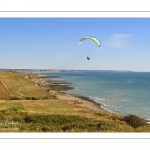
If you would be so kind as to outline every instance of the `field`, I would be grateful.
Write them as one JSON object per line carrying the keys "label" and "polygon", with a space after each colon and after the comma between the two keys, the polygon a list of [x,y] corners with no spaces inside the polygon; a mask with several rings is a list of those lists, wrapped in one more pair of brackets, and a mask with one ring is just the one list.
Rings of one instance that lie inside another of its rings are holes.
{"label": "field", "polygon": [[9,95],[9,94],[5,87],[0,80],[0,96],[3,97],[8,97]]}
{"label": "field", "polygon": [[0,132],[150,132],[150,125],[146,123],[143,119],[135,116],[122,116],[111,113],[104,111],[101,107],[90,101],[85,100],[81,97],[74,96],[59,92],[53,91],[53,93],[47,91],[51,91],[51,87],[47,85],[45,81],[36,75],[32,74],[26,74],[18,72],[12,71],[5,71],[0,73],[1,88],[6,92],[4,97],[4,92],[0,92]]}
{"label": "field", "polygon": [[[46,99],[50,96],[47,92],[46,89],[41,86],[39,86],[40,82],[43,82],[44,84],[44,80],[40,79],[37,75],[29,74],[25,74],[18,72],[11,71],[7,71],[5,72],[0,72],[0,88],[3,90],[0,93],[0,97],[4,97],[5,95],[5,100],[7,96],[7,99],[43,99],[47,98]],[[36,82],[37,81],[39,82]]]}

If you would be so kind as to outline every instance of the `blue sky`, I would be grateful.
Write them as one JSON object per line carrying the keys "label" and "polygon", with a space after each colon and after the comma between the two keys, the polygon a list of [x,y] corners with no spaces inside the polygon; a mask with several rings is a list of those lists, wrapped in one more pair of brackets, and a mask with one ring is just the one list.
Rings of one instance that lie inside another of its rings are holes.
{"label": "blue sky", "polygon": [[[0,68],[3,69],[77,69],[100,70],[120,70],[143,71],[150,71],[150,18],[0,18]],[[89,40],[84,41],[82,44],[79,44],[79,40],[84,36],[89,36],[96,37],[101,43],[101,47],[97,47],[93,41]],[[89,61],[85,58],[90,55],[90,59]]]}

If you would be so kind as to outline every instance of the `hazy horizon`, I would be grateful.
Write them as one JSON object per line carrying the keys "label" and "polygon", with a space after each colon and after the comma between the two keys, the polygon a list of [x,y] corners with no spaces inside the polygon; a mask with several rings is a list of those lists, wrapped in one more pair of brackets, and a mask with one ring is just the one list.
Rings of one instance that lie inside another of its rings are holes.
{"label": "hazy horizon", "polygon": [[105,72],[142,72],[140,73],[144,72],[147,73],[145,72],[149,73],[150,71],[139,71],[125,70],[97,70],[99,69],[95,70],[89,69],[90,70],[86,69],[88,70],[84,69],[51,69],[45,68],[47,69],[43,68],[42,69],[38,68],[40,69],[34,68],[29,68],[31,69],[26,68],[22,69],[23,68],[12,68],[14,69],[10,68],[0,68],[0,70],[28,70],[43,71],[61,71],[59,72],[64,71],[90,71]]}

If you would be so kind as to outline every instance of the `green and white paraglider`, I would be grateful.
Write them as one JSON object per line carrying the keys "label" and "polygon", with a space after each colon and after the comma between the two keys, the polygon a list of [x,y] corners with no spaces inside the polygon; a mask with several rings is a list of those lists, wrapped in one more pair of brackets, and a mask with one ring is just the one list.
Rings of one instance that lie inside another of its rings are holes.
{"label": "green and white paraglider", "polygon": [[100,43],[98,39],[94,37],[85,37],[80,39],[79,44],[80,44],[85,40],[89,39],[93,41],[97,44],[98,47],[100,47]]}
{"label": "green and white paraglider", "polygon": [[[99,48],[101,44],[100,43],[98,39],[94,37],[92,37],[86,36],[88,37],[81,38],[79,42],[80,45],[83,41],[88,39],[94,41]],[[90,60],[90,57],[87,56],[87,60]]]}

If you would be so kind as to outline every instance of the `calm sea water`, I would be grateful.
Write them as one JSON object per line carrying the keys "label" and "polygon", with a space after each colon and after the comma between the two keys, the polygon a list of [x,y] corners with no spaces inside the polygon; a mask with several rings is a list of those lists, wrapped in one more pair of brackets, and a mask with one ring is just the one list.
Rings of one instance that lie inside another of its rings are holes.
{"label": "calm sea water", "polygon": [[71,82],[75,88],[74,90],[65,91],[73,94],[77,94],[89,97],[90,98],[94,101],[102,105],[102,107],[112,112],[119,113],[125,115],[133,114],[143,118],[150,119],[150,73],[148,72],[62,72],[54,73],[50,72],[52,73],[48,73],[48,75],[53,76],[61,76],[61,78],[55,78],[58,80],[64,81]]}

